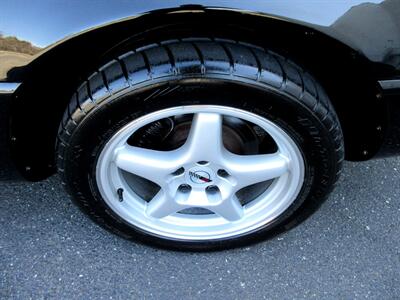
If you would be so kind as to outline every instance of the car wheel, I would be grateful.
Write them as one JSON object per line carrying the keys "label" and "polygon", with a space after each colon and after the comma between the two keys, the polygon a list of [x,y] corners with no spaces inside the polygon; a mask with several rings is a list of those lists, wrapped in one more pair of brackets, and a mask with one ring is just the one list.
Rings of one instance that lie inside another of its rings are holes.
{"label": "car wheel", "polygon": [[72,99],[60,125],[57,147],[59,171],[68,190],[83,210],[104,227],[125,237],[175,249],[215,249],[242,245],[265,238],[297,224],[318,207],[337,181],[340,172],[344,154],[343,137],[337,116],[321,86],[313,77],[289,60],[256,46],[224,40],[192,39],[153,44],[122,55],[99,69],[81,85]]}

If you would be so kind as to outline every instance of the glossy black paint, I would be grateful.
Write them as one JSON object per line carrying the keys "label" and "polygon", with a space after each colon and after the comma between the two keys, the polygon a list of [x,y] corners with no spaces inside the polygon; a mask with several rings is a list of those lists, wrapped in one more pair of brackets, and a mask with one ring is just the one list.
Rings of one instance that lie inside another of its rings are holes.
{"label": "glossy black paint", "polygon": [[0,51],[0,81],[22,82],[21,87],[13,95],[11,137],[13,141],[13,152],[20,169],[28,177],[35,179],[43,178],[53,171],[54,141],[59,121],[70,97],[79,84],[95,69],[122,52],[160,40],[195,36],[220,37],[234,39],[272,49],[289,57],[312,72],[327,90],[341,119],[346,138],[347,158],[357,160],[370,158],[377,153],[385,138],[389,124],[388,105],[383,99],[378,81],[400,77],[400,0],[373,1],[349,0],[318,1],[302,0],[241,0],[225,1],[221,0],[177,1],[156,0],[148,1],[99,1],[5,0],[0,3],[0,30],[4,35],[13,36],[30,43],[23,53]]}
{"label": "glossy black paint", "polygon": [[[372,0],[368,1],[354,0],[313,1],[307,0],[255,0],[251,1],[241,0],[199,0],[195,1],[179,0],[170,1],[160,0],[145,1],[137,0],[98,1],[90,0],[85,1],[23,0],[5,0],[0,3],[0,32],[5,36],[11,36],[31,44],[35,48],[30,55],[22,53],[13,57],[8,56],[2,58],[2,65],[7,65],[8,71],[14,66],[25,66],[36,58],[31,54],[42,55],[67,40],[83,34],[89,31],[120,22],[128,22],[142,18],[150,14],[160,15],[185,13],[189,12],[204,13],[208,11],[235,11],[241,14],[254,15],[265,18],[273,18],[300,25],[319,31],[339,41],[365,56],[371,61],[384,63],[393,66],[398,70],[400,59],[400,5],[398,0]],[[0,80],[7,80],[7,73],[5,69],[0,74]]]}
{"label": "glossy black paint", "polygon": [[8,130],[9,132],[9,122],[10,107],[11,95],[0,94],[0,181],[13,179],[12,180],[22,179],[20,175],[16,170],[15,166],[11,158],[9,143],[10,144]]}

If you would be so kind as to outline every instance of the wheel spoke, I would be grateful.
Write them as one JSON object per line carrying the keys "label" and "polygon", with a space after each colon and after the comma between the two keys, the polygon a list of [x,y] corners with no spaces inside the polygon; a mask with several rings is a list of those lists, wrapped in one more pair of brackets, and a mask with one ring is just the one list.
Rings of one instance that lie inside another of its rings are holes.
{"label": "wheel spoke", "polygon": [[244,214],[243,207],[240,202],[236,196],[229,193],[227,198],[224,200],[219,192],[211,194],[207,194],[205,191],[199,190],[197,191],[195,190],[190,193],[190,195],[186,201],[185,199],[182,204],[188,208],[199,207],[207,209],[219,215],[229,221],[236,221],[242,218],[243,214]]}
{"label": "wheel spoke", "polygon": [[258,155],[238,155],[230,153],[225,153],[225,166],[228,172],[236,178],[237,182],[236,190],[246,187],[250,185],[280,177],[289,171],[289,161],[286,157],[279,153]]}
{"label": "wheel spoke", "polygon": [[229,198],[224,200],[218,205],[210,207],[210,210],[224,218],[229,221],[235,221],[240,220],[243,216],[244,212],[243,207],[240,202],[238,198],[234,195],[233,195]]}
{"label": "wheel spoke", "polygon": [[193,161],[214,161],[219,159],[223,147],[222,134],[222,115],[215,113],[198,113],[194,115],[193,120],[188,138],[184,147],[187,149],[190,157]]}
{"label": "wheel spoke", "polygon": [[149,216],[156,218],[163,218],[177,212],[182,209],[181,205],[178,204],[174,198],[169,196],[165,191],[162,190],[161,189],[147,205],[146,210],[146,214]]}
{"label": "wheel spoke", "polygon": [[159,151],[130,146],[126,145],[116,151],[115,161],[117,166],[121,169],[149,180],[158,184],[161,186],[166,182],[167,175],[172,173],[178,169],[182,162],[182,156],[179,150],[171,151]]}
{"label": "wheel spoke", "polygon": [[207,208],[207,206],[209,203],[209,201],[205,192],[206,191],[198,190],[192,190],[188,198],[184,200],[184,206],[185,204],[188,208],[199,207]]}

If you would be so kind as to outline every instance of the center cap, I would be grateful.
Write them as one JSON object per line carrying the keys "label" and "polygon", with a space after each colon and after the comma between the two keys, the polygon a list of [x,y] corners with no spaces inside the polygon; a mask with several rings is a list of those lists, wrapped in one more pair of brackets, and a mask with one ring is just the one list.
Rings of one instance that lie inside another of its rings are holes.
{"label": "center cap", "polygon": [[186,178],[191,183],[202,185],[209,184],[213,182],[213,171],[207,168],[193,168],[188,171]]}
{"label": "center cap", "polygon": [[212,180],[210,174],[205,171],[189,171],[189,175],[190,179],[193,183],[199,183],[197,184],[206,183],[212,182]]}

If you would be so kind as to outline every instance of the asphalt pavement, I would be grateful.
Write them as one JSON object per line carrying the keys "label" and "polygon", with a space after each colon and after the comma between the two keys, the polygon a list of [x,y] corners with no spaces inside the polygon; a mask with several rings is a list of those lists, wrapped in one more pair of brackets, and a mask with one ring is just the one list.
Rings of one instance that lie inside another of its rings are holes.
{"label": "asphalt pavement", "polygon": [[73,204],[62,188],[57,175],[41,183],[10,181],[0,181],[0,299],[129,299],[317,299],[395,299],[400,297],[400,157],[361,163],[346,163],[344,173],[335,191],[316,214],[294,229],[271,240],[244,248],[212,253],[185,253],[160,250],[125,240],[104,230],[85,217]]}

